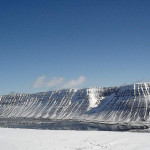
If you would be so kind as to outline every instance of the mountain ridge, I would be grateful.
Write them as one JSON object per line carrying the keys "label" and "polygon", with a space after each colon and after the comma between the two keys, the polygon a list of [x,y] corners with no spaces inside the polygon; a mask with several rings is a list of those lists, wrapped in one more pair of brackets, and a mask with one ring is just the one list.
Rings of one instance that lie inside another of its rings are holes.
{"label": "mountain ridge", "polygon": [[60,119],[67,119],[80,120],[108,122],[150,122],[150,83],[136,83],[136,84],[114,87],[107,87],[76,89],[65,89],[46,92],[42,92],[33,94],[11,94],[0,96],[0,118],[10,118],[14,117],[17,118],[21,117],[30,118],[37,118]]}

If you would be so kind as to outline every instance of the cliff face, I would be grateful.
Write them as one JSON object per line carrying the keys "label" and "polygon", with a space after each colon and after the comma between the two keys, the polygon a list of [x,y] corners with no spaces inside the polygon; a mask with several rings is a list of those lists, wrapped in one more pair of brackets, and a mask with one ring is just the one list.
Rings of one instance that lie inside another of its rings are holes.
{"label": "cliff face", "polygon": [[45,92],[34,94],[13,94],[1,96],[0,101],[0,117],[4,118],[15,117],[40,118],[39,117],[45,118],[56,119],[73,119],[95,121],[103,121],[107,122],[108,121],[117,122],[140,121],[144,121],[149,122],[150,102],[150,83],[142,83],[140,84],[136,84],[118,87],[108,88],[90,88],[77,90],[73,89],[55,91]]}
{"label": "cliff face", "polygon": [[148,83],[145,83],[141,84],[137,84],[119,87],[117,91],[113,93],[109,96],[106,96],[101,102],[98,107],[89,111],[88,114],[93,114],[97,120],[110,121],[124,122],[133,121],[149,121],[150,103],[150,84]]}

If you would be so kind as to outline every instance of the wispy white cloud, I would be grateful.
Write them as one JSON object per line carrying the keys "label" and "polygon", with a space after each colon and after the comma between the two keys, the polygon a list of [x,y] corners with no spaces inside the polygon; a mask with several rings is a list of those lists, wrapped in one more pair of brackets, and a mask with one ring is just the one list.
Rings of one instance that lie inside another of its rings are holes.
{"label": "wispy white cloud", "polygon": [[81,76],[77,79],[74,79],[67,82],[61,87],[65,88],[73,88],[78,87],[83,84],[86,80],[85,76]]}
{"label": "wispy white cloud", "polygon": [[45,78],[45,75],[43,75],[39,77],[32,83],[32,87],[35,88],[39,88],[43,86]]}
{"label": "wispy white cloud", "polygon": [[53,79],[47,80],[45,76],[46,75],[43,75],[39,77],[32,83],[32,87],[34,88],[38,88],[47,87],[52,88],[57,86],[61,84],[62,84],[63,80],[64,81],[63,77],[57,77],[59,78],[55,77],[51,78]]}
{"label": "wispy white cloud", "polygon": [[63,83],[64,79],[63,77],[58,77],[60,78],[53,77],[52,79],[46,82],[45,81],[45,86],[50,87],[55,87]]}
{"label": "wispy white cloud", "polygon": [[53,77],[53,78],[49,80],[50,79],[47,79],[45,75],[43,75],[38,77],[37,77],[33,83],[32,84],[32,88],[47,88],[45,87],[50,88],[59,88],[57,87],[62,88],[77,88],[81,86],[86,80],[86,77],[84,76],[80,76],[79,78],[70,80],[71,81],[66,81],[66,83],[63,77]]}

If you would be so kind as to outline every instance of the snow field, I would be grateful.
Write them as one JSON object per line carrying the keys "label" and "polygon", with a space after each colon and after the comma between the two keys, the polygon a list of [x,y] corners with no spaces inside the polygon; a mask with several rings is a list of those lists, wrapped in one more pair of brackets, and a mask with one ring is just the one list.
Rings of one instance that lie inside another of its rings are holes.
{"label": "snow field", "polygon": [[22,129],[0,128],[0,150],[149,150],[150,146],[150,142],[149,141],[150,137],[150,133],[141,133],[121,132],[99,131],[80,131],[58,130],[42,130]]}

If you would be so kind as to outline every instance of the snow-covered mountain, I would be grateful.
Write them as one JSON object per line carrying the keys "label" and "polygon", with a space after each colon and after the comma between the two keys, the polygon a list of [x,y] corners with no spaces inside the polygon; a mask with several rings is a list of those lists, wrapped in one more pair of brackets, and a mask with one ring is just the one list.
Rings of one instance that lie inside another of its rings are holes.
{"label": "snow-covered mountain", "polygon": [[138,83],[135,84],[117,87],[92,88],[80,89],[79,90],[75,89],[70,89],[54,91],[38,93],[34,94],[13,94],[5,95],[0,97],[0,117],[3,118],[17,117],[36,118],[65,119],[86,120],[90,121],[119,122],[128,122],[132,121],[137,122],[141,121],[144,122],[149,122],[150,118],[149,111],[150,113],[150,83]]}

